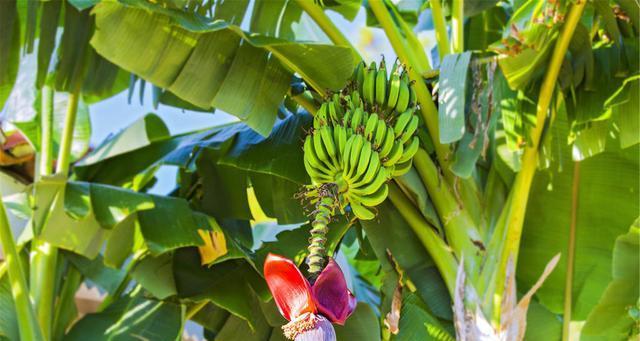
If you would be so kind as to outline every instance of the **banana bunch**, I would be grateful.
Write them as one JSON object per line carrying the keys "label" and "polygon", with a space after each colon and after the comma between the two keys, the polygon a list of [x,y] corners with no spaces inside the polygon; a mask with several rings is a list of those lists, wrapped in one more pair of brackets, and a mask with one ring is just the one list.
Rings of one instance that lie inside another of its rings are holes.
{"label": "banana bunch", "polygon": [[[321,106],[314,117],[313,128],[304,141],[304,162],[305,168],[316,188],[325,184],[335,184],[338,192],[337,197],[339,209],[343,212],[347,205],[358,219],[372,220],[376,216],[372,209],[386,199],[388,192],[387,182],[394,177],[405,174],[411,167],[413,158],[419,147],[419,139],[415,134],[420,123],[415,111],[415,100],[411,100],[412,92],[405,74],[401,75],[398,62],[394,66],[389,89],[386,88],[386,71],[383,61],[378,71],[372,63],[373,72],[379,79],[383,89],[367,94],[362,87],[348,93],[342,92],[330,96]],[[391,85],[395,80],[395,91]],[[368,102],[372,97],[376,102]],[[361,74],[356,70],[355,77]]]}
{"label": "banana bunch", "polygon": [[354,81],[367,107],[375,109],[375,111],[394,112],[401,113],[416,105],[416,95],[412,87],[406,71],[399,63],[397,59],[394,64],[388,77],[384,58],[377,69],[374,61],[368,67],[363,62],[358,64],[354,74]]}

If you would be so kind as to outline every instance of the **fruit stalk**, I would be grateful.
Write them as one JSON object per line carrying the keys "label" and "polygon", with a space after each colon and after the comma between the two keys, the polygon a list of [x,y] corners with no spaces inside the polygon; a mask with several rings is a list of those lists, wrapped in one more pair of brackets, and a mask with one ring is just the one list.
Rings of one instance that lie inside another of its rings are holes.
{"label": "fruit stalk", "polygon": [[309,254],[307,259],[307,263],[309,268],[309,273],[313,279],[318,276],[324,267],[325,264],[326,250],[325,246],[326,242],[326,236],[335,204],[335,199],[331,194],[326,195],[322,195],[318,201],[314,213],[314,219],[311,224],[312,228],[310,232],[311,235],[308,248]]}

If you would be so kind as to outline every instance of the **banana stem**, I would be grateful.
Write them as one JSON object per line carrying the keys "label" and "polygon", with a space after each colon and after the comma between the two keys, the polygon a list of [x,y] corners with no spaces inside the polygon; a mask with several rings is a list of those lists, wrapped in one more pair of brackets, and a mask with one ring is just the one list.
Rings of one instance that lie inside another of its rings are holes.
{"label": "banana stem", "polygon": [[314,219],[311,224],[312,225],[310,243],[308,247],[309,254],[307,258],[307,262],[309,269],[309,273],[313,279],[317,277],[324,267],[325,264],[326,250],[325,246],[326,242],[326,235],[328,232],[328,225],[330,221],[335,203],[335,198],[330,194],[328,195],[321,195],[314,212]]}
{"label": "banana stem", "polygon": [[37,319],[29,298],[27,282],[23,266],[20,260],[19,256],[7,215],[4,202],[0,199],[0,242],[4,250],[5,262],[8,272],[8,276],[16,312],[16,316],[21,340],[43,340],[40,327],[38,324]]}
{"label": "banana stem", "polygon": [[455,288],[455,280],[457,268],[457,262],[449,247],[437,234],[434,228],[427,223],[415,207],[394,182],[389,184],[389,198],[402,215],[431,256],[435,263],[448,288],[450,295],[454,296]]}
{"label": "banana stem", "polygon": [[462,53],[464,50],[464,0],[453,0],[452,11],[452,47],[454,53]]}
{"label": "banana stem", "polygon": [[355,48],[325,13],[322,7],[309,0],[296,0],[297,4],[312,18],[335,45],[345,46],[350,47],[354,55],[358,57],[358,61],[363,59]]}
{"label": "banana stem", "polygon": [[572,37],[586,4],[586,0],[578,0],[572,5],[561,33],[557,41],[541,88],[537,107],[536,124],[531,131],[531,142],[525,149],[522,161],[521,171],[517,175],[512,191],[511,205],[505,207],[502,213],[507,215],[506,227],[507,231],[507,237],[501,257],[501,264],[506,266],[509,257],[513,257],[513,261],[517,263],[518,250],[527,203],[532,181],[537,165],[538,148],[544,127],[547,114],[551,101],[560,69]]}
{"label": "banana stem", "polygon": [[[52,318],[56,284],[56,270],[57,266],[58,252],[56,248],[47,242],[35,235],[32,245],[32,271],[31,269],[32,288],[31,292],[37,308],[37,314],[42,330],[45,339],[50,339]],[[66,177],[69,171],[69,166],[71,155],[71,147],[79,98],[79,92],[74,92],[69,95],[68,104],[57,163],[56,167],[56,171]],[[53,94],[51,94],[47,101],[52,99]],[[46,143],[52,143],[51,140]]]}
{"label": "banana stem", "polygon": [[547,71],[541,87],[537,106],[536,125],[532,128],[530,138],[531,143],[526,146],[521,164],[521,170],[517,175],[509,197],[509,202],[502,211],[494,237],[504,236],[504,242],[498,243],[498,250],[490,250],[499,254],[498,266],[494,272],[496,296],[501,296],[504,289],[505,270],[509,258],[512,258],[513,262],[517,265],[518,252],[529,193],[537,165],[538,149],[544,127],[547,114],[552,98],[559,72],[573,34],[582,14],[586,4],[586,0],[578,0],[572,4],[561,33],[555,45]]}
{"label": "banana stem", "polygon": [[312,115],[315,115],[317,108],[314,102],[312,97],[307,93],[309,92],[303,92],[296,95],[291,94],[291,88],[289,91],[289,96],[301,106],[308,112]]}
{"label": "banana stem", "polygon": [[437,44],[440,60],[446,55],[450,53],[450,46],[449,38],[447,32],[446,21],[441,5],[440,0],[430,0],[432,18],[434,25]]}
{"label": "banana stem", "polygon": [[52,175],[53,155],[53,140],[52,136],[53,128],[54,90],[49,86],[45,85],[42,89],[41,132],[41,143],[40,150],[41,150],[39,170],[39,174],[43,176]]}
{"label": "banana stem", "polygon": [[572,189],[571,220],[569,230],[569,240],[567,248],[567,265],[565,285],[564,298],[563,329],[562,340],[566,341],[570,340],[570,327],[572,312],[572,301],[573,284],[575,260],[575,244],[576,234],[579,191],[580,177],[580,162],[574,162],[574,167]]}
{"label": "banana stem", "polygon": [[400,33],[384,3],[380,0],[369,0],[370,7],[386,34],[393,48],[401,62],[408,66],[408,73],[409,77],[414,83],[413,87],[416,94],[417,100],[420,104],[420,110],[432,140],[439,162],[443,168],[448,170],[449,147],[440,143],[438,121],[438,112],[430,92],[426,86],[420,72],[413,67],[418,64],[411,58],[409,53],[406,48]]}
{"label": "banana stem", "polygon": [[460,207],[448,184],[442,180],[437,168],[425,150],[419,149],[414,158],[414,164],[423,181],[425,182],[425,186],[443,223],[447,239],[458,259],[464,257],[466,269],[471,278],[478,273],[482,251],[481,247],[483,238],[468,213]]}

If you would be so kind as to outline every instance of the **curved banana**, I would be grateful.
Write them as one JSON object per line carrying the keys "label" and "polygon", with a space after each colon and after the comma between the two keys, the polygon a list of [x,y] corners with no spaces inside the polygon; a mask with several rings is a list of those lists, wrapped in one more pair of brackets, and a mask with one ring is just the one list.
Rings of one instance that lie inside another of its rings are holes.
{"label": "curved banana", "polygon": [[388,128],[386,123],[383,119],[379,119],[377,123],[375,134],[373,141],[373,148],[374,150],[378,150],[382,145],[384,141]]}
{"label": "curved banana", "polygon": [[393,131],[389,126],[385,135],[384,140],[380,148],[380,156],[381,158],[385,158],[389,154],[393,147],[395,143],[395,136]]}
{"label": "curved banana", "polygon": [[406,81],[403,74],[403,77],[401,78],[400,87],[397,103],[396,102],[395,108],[397,112],[404,112],[408,107],[410,96],[410,92],[409,85]]}
{"label": "curved banana", "polygon": [[377,72],[376,77],[375,86],[376,84],[375,93],[375,102],[381,109],[385,105],[387,92],[387,80],[386,67],[384,57],[380,63],[380,67]]}
{"label": "curved banana", "polygon": [[419,124],[419,119],[417,115],[413,115],[410,122],[407,125],[404,131],[400,137],[400,141],[405,144],[413,135],[417,129]]}
{"label": "curved banana", "polygon": [[396,142],[395,142],[391,151],[387,157],[385,161],[383,161],[383,166],[387,167],[393,165],[399,160],[403,153],[404,148],[403,147],[402,143]]}
{"label": "curved banana", "polygon": [[353,112],[353,116],[351,117],[350,126],[354,131],[355,131],[362,122],[364,118],[365,114],[363,108],[359,107]]}
{"label": "curved banana", "polygon": [[403,112],[397,118],[394,127],[394,132],[395,138],[399,138],[405,130],[405,128],[411,120],[413,116],[413,110],[410,109]]}
{"label": "curved banana", "polygon": [[360,135],[354,135],[354,140],[351,149],[350,157],[349,166],[345,171],[346,171],[347,178],[353,178],[355,172],[357,168],[361,152],[364,145],[364,138]]}
{"label": "curved banana", "polygon": [[375,178],[379,171],[385,172],[385,170],[380,168],[381,164],[379,154],[374,151],[371,156],[365,173],[362,178],[352,183],[352,187],[360,187],[371,182]]}
{"label": "curved banana", "polygon": [[375,113],[371,113],[373,114],[370,114],[366,123],[364,133],[365,137],[368,141],[372,141],[373,137],[373,133],[374,134],[377,127],[378,119],[378,115]]}
{"label": "curved banana", "polygon": [[365,72],[362,97],[368,103],[374,103],[375,91],[376,67],[375,62],[372,62]]}
{"label": "curved banana", "polygon": [[376,206],[380,204],[387,198],[388,194],[388,185],[384,184],[375,192],[371,194],[363,196],[358,197],[359,202],[366,206],[372,207]]}
{"label": "curved banana", "polygon": [[361,177],[366,171],[370,161],[370,157],[372,156],[373,151],[369,142],[365,142],[361,150],[356,171],[354,175],[351,179],[357,179]]}
{"label": "curved banana", "polygon": [[375,215],[370,209],[366,208],[360,204],[352,201],[350,201],[350,206],[353,213],[358,219],[365,220],[371,220],[375,218]]}
{"label": "curved banana", "polygon": [[324,146],[329,156],[335,165],[338,163],[337,148],[333,136],[333,130],[332,126],[328,125],[329,126],[322,127],[319,131]]}
{"label": "curved banana", "polygon": [[406,174],[410,169],[412,165],[412,160],[409,160],[402,163],[397,163],[394,170],[392,173],[392,177],[397,177]]}
{"label": "curved banana", "polygon": [[419,145],[419,138],[416,136],[414,136],[410,143],[404,146],[404,150],[402,155],[398,161],[396,162],[398,163],[402,163],[407,161],[411,161],[413,157],[416,153],[418,151]]}
{"label": "curved banana", "polygon": [[352,195],[356,195],[360,196],[367,195],[371,194],[378,190],[378,188],[385,184],[388,180],[387,173],[384,171],[380,171],[376,173],[376,177],[370,182],[359,187],[349,187],[348,193]]}

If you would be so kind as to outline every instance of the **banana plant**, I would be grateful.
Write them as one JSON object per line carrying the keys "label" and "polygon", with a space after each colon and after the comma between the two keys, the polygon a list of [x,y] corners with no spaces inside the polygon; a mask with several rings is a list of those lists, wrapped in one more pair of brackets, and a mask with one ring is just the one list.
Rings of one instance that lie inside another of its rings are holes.
{"label": "banana plant", "polygon": [[[638,337],[638,171],[638,114],[640,7],[630,0],[481,1],[297,0],[255,1],[146,0],[32,1],[8,0],[0,3],[1,188],[5,192],[0,205],[0,338],[14,340],[134,339],[171,340],[193,337],[192,322],[204,327],[199,340],[537,340],[541,339],[626,340]],[[159,115],[149,113],[89,149],[91,106],[115,96],[132,98],[137,86],[139,101],[209,114],[219,110],[238,118],[232,123],[174,135]],[[363,37],[373,33],[375,45],[389,45],[388,54],[378,59],[345,28],[365,22]],[[178,170],[170,193],[157,193],[153,186],[166,166]]]}

